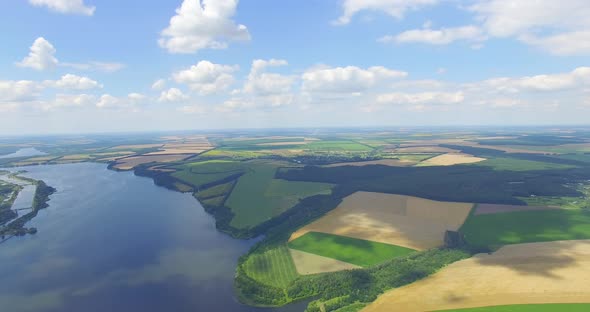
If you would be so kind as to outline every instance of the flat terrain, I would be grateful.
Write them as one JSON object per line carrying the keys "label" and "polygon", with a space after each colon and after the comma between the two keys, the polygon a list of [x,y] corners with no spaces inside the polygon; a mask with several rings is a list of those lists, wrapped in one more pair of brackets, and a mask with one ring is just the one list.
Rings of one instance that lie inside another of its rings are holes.
{"label": "flat terrain", "polygon": [[448,310],[443,310],[446,312],[585,312],[590,311],[590,304],[578,303],[580,304],[523,304],[513,305],[495,306],[475,308],[458,309]]}
{"label": "flat terrain", "polygon": [[460,203],[435,201],[409,196],[368,192],[357,192],[345,198],[339,206],[318,220],[300,229],[292,234],[291,241],[309,232],[319,232],[351,237],[405,247],[417,250],[423,250],[443,245],[444,233],[448,230],[457,230],[465,221],[473,205],[469,203]]}
{"label": "flat terrain", "polygon": [[306,252],[293,249],[289,249],[290,253],[298,273],[301,275],[305,275],[339,271],[360,268],[360,266],[354,265],[349,263],[326,257]]}
{"label": "flat terrain", "polygon": [[512,205],[490,204],[478,204],[475,210],[474,214],[477,215],[490,214],[510,212],[525,211],[548,210],[555,209],[559,209],[559,207],[551,206],[534,206]]}
{"label": "flat terrain", "polygon": [[243,267],[247,275],[265,284],[278,287],[285,287],[298,276],[297,272],[289,251],[286,246],[280,246],[280,247],[265,251],[265,252],[256,254],[249,257],[244,264]]}
{"label": "flat terrain", "polygon": [[381,263],[387,260],[407,255],[415,251],[411,249],[393,245],[375,242],[330,234],[315,232],[309,232],[304,235],[294,240],[289,242],[288,246],[293,249],[313,254],[338,260],[356,265],[365,267]]}
{"label": "flat terrain", "polygon": [[387,292],[366,308],[363,312],[386,311],[428,311],[502,305],[558,303],[590,303],[590,288],[588,284],[590,277],[590,240],[538,243],[505,246],[492,254],[478,254],[472,258],[453,263],[432,276],[403,287]]}
{"label": "flat terrain", "polygon": [[212,183],[234,176],[244,173],[245,167],[242,163],[236,161],[214,160],[209,161],[192,162],[180,165],[174,167],[177,171],[171,174],[174,177],[198,189],[205,185]]}
{"label": "flat terrain", "polygon": [[274,179],[275,172],[282,163],[272,162],[264,162],[259,161],[250,163],[246,172],[238,181],[227,201],[226,206],[230,208],[235,215],[231,222],[231,226],[238,228],[246,228],[255,226],[293,207],[303,198],[318,194],[330,194],[333,185],[324,183],[290,181]]}
{"label": "flat terrain", "polygon": [[337,163],[324,166],[326,167],[330,167],[351,166],[357,166],[376,165],[399,166],[410,166],[416,163],[416,162],[411,161],[407,160],[389,159],[383,159],[379,160],[367,161],[349,162]]}
{"label": "flat terrain", "polygon": [[553,163],[537,161],[520,159],[499,157],[498,158],[490,159],[477,163],[477,165],[486,166],[491,167],[496,170],[523,171],[542,170],[559,169],[563,169],[574,168],[575,166],[564,164]]}
{"label": "flat terrain", "polygon": [[154,163],[156,162],[161,163],[178,161],[183,159],[187,157],[187,155],[161,155],[157,156],[135,156],[119,159],[118,159],[113,167],[120,170],[129,170],[139,165],[149,163]]}
{"label": "flat terrain", "polygon": [[461,229],[469,243],[476,246],[487,246],[494,247],[509,244],[515,244],[531,242],[590,239],[590,212],[585,210],[550,209],[552,210],[528,211],[475,215],[470,216]]}
{"label": "flat terrain", "polygon": [[448,166],[460,164],[468,164],[480,162],[486,160],[485,158],[477,157],[468,154],[456,153],[448,153],[428,159],[420,163],[420,166]]}

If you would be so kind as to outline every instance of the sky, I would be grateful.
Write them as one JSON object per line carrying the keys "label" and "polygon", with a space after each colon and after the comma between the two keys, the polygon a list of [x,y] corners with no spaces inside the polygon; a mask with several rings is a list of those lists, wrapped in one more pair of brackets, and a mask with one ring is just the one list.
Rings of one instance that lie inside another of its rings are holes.
{"label": "sky", "polygon": [[549,125],[588,124],[590,113],[590,10],[590,0],[576,0],[202,0],[140,1],[136,0],[0,0],[0,26],[3,30],[0,52],[0,135],[257,128],[503,125]]}

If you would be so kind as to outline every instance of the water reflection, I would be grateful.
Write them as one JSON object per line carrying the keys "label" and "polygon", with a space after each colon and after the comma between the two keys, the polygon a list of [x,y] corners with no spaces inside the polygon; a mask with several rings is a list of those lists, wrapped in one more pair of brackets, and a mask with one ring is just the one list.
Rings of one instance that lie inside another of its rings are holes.
{"label": "water reflection", "polygon": [[[130,173],[111,172],[99,164],[72,164],[68,165],[40,166],[26,168],[28,177],[44,180],[59,191],[51,197],[49,209],[43,209],[30,225],[40,230],[35,236],[15,237],[0,245],[0,275],[2,279],[0,286],[0,306],[7,311],[240,311],[255,311],[262,310],[241,305],[234,299],[233,276],[238,257],[247,251],[254,242],[235,240],[216,231],[213,220],[190,194],[180,194],[155,186],[150,179],[137,177]],[[303,311],[304,304],[287,307],[277,311]]]}

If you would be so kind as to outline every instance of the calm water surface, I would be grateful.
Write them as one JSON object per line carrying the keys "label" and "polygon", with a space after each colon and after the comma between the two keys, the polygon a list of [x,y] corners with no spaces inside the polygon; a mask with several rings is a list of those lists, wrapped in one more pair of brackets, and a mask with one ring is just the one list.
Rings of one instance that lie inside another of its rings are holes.
{"label": "calm water surface", "polygon": [[49,208],[41,211],[37,217],[27,225],[39,229],[36,235],[9,239],[0,245],[0,310],[13,312],[26,311],[126,311],[283,311],[287,312],[304,310],[305,304],[294,305],[281,309],[257,309],[241,305],[235,300],[232,287],[234,272],[238,257],[246,252],[253,242],[236,240],[216,231],[212,217],[206,214],[200,205],[191,195],[174,192],[155,186],[151,179],[138,177],[129,172],[124,173],[107,170],[105,164],[79,164],[27,167],[25,176],[42,180],[59,191],[50,197]]}

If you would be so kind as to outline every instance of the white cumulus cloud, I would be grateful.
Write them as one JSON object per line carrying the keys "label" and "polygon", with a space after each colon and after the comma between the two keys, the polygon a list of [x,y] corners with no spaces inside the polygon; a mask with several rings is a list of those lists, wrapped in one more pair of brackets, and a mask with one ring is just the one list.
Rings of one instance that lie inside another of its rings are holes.
{"label": "white cumulus cloud", "polygon": [[34,42],[30,48],[29,55],[25,57],[22,61],[17,63],[18,66],[31,68],[37,70],[45,70],[54,68],[58,64],[58,60],[55,56],[56,50],[52,44],[43,37],[38,37]]}
{"label": "white cumulus cloud", "polygon": [[407,72],[389,69],[381,66],[376,66],[364,69],[354,66],[348,66],[346,67],[324,68],[313,69],[306,71],[302,76],[303,84],[302,89],[309,92],[353,93],[365,91],[380,82],[385,81],[390,79],[403,78],[407,76]]}
{"label": "white cumulus cloud", "polygon": [[55,12],[66,14],[75,14],[91,16],[94,14],[96,7],[86,5],[83,0],[28,0],[32,5],[42,7],[46,7]]}
{"label": "white cumulus cloud", "polygon": [[590,1],[584,0],[566,0],[562,1],[546,0],[524,1],[494,0],[481,0],[472,5],[469,9],[476,14],[476,18],[489,35],[501,38],[513,37],[525,43],[537,46],[554,54],[563,55],[590,55],[590,45],[588,41],[590,37]]}
{"label": "white cumulus cloud", "polygon": [[183,93],[180,89],[176,88],[171,88],[169,89],[161,92],[161,94],[158,100],[160,102],[178,102],[187,100],[189,97]]}
{"label": "white cumulus cloud", "polygon": [[85,90],[99,88],[104,87],[100,83],[87,77],[83,77],[72,74],[67,74],[63,76],[58,80],[48,80],[44,82],[45,86],[54,88],[76,90]]}
{"label": "white cumulus cloud", "polygon": [[236,24],[232,19],[236,12],[238,0],[184,0],[180,7],[176,11],[176,15],[170,19],[169,26],[162,31],[158,42],[161,47],[166,49],[172,53],[193,53],[204,48],[218,49],[227,48],[227,41],[245,41],[250,40],[250,35],[246,26],[240,24]]}
{"label": "white cumulus cloud", "polygon": [[458,40],[479,41],[485,39],[482,30],[478,27],[469,25],[471,26],[466,26],[450,28],[443,28],[436,30],[426,28],[424,29],[418,29],[405,31],[395,36],[387,36],[383,37],[378,40],[385,43],[389,42],[404,43],[424,43],[438,45],[448,44]]}
{"label": "white cumulus cloud", "polygon": [[233,84],[234,80],[233,73],[238,70],[238,66],[215,64],[208,61],[201,61],[187,69],[174,73],[173,78],[176,82],[188,85],[191,89],[203,94],[210,94],[226,90]]}
{"label": "white cumulus cloud", "polygon": [[368,10],[369,11],[378,11],[383,12],[395,18],[402,19],[407,11],[417,9],[425,6],[437,4],[440,0],[343,0],[343,14],[336,20],[336,24],[346,24],[350,22],[353,16],[362,11]]}
{"label": "white cumulus cloud", "polygon": [[457,104],[463,102],[465,98],[464,92],[458,91],[460,92],[432,92],[410,93],[394,93],[382,94],[377,97],[377,102],[384,104]]}

